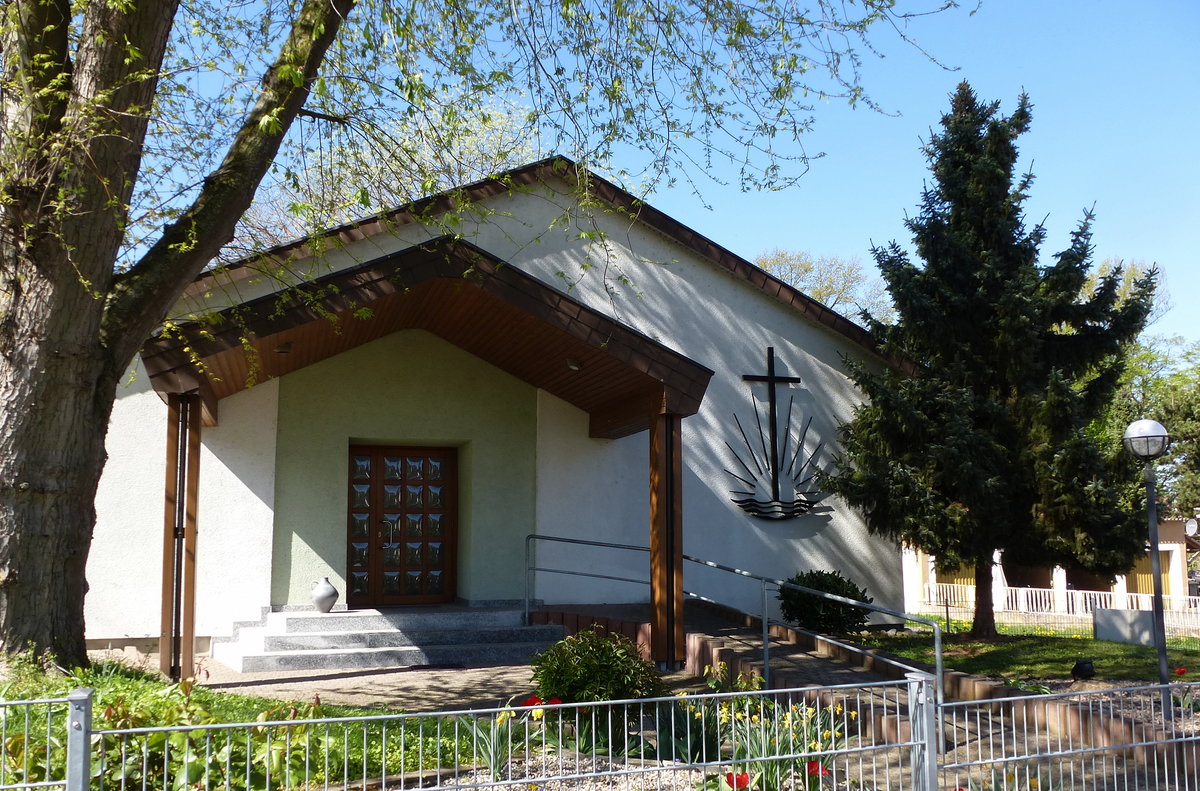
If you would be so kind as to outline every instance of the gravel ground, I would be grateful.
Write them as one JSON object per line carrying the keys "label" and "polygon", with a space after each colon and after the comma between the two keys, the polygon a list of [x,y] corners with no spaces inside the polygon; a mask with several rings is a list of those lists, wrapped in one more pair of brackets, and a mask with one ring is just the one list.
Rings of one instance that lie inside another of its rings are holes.
{"label": "gravel ground", "polygon": [[[1153,682],[1120,681],[1061,681],[1043,682],[1056,694],[1064,694],[1073,702],[1104,706],[1102,710],[1115,716],[1152,724],[1160,732],[1173,732],[1175,736],[1200,736],[1200,709],[1178,705],[1189,689],[1197,699],[1195,705],[1200,705],[1200,684],[1172,686],[1172,705],[1165,707],[1161,688],[1145,688],[1136,686]],[[1169,709],[1173,720],[1168,724],[1165,714]]]}

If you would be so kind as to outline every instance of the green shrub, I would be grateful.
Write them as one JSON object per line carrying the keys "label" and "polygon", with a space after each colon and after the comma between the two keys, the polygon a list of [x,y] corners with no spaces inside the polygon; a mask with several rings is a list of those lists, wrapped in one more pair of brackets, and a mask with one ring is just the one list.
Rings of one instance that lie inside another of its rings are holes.
{"label": "green shrub", "polygon": [[[862,628],[866,624],[869,614],[866,609],[786,588],[781,588],[778,595],[784,620],[799,627],[824,634],[840,634]],[[810,570],[798,573],[787,581],[793,584],[868,603],[873,601],[862,588],[844,577],[837,571]]]}
{"label": "green shrub", "polygon": [[622,635],[603,636],[590,629],[564,639],[532,659],[533,679],[538,696],[544,699],[558,698],[565,702],[590,702],[663,696],[667,690],[654,665],[640,655],[637,645]]}

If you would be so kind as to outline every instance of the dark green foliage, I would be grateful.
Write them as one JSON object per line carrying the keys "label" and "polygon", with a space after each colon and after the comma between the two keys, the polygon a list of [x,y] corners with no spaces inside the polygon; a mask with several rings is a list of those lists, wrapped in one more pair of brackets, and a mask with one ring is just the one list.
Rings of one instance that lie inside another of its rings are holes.
{"label": "dark green foliage", "polygon": [[843,454],[839,471],[824,484],[864,512],[870,529],[932,553],[943,569],[965,564],[976,568],[976,633],[995,632],[989,594],[993,550],[1004,550],[1006,559],[1027,565],[1074,565],[1103,575],[1125,572],[1142,549],[1144,524],[1122,504],[1107,455],[1085,429],[1111,399],[1121,373],[1126,348],[1142,329],[1150,306],[1156,271],[1138,279],[1124,301],[1118,298],[1122,270],[1114,269],[1083,296],[1091,265],[1090,214],[1086,214],[1067,247],[1045,267],[1037,261],[1045,231],[1025,228],[1022,207],[1033,176],[1015,177],[1016,138],[1030,127],[1031,104],[1023,95],[1011,117],[997,116],[998,103],[982,104],[964,82],[952,96],[951,109],[926,147],[934,181],[925,188],[919,214],[908,221],[920,267],[896,244],[873,250],[896,309],[895,325],[870,324],[887,353],[907,364],[907,371],[852,367],[852,375],[868,399],[841,432]]}
{"label": "dark green foliage", "polygon": [[1124,449],[1121,439],[1128,424],[1142,417],[1156,420],[1166,427],[1172,439],[1168,453],[1156,464],[1159,513],[1162,518],[1189,518],[1200,505],[1200,344],[1185,345],[1182,338],[1142,337],[1131,352],[1115,397],[1105,413],[1089,427],[1089,431],[1108,452],[1113,467],[1123,469],[1116,479],[1126,481],[1123,497],[1127,510],[1144,514],[1146,505],[1141,463]]}
{"label": "dark green foliage", "polygon": [[533,659],[533,680],[539,697],[546,699],[558,698],[565,702],[586,702],[656,697],[666,694],[666,687],[653,664],[639,654],[637,645],[622,635],[603,636],[589,629],[564,639]]}
{"label": "dark green foliage", "polygon": [[[781,588],[778,594],[781,612],[784,620],[799,627],[824,634],[841,634],[861,628],[865,625],[869,616],[869,611],[859,607],[826,599],[815,595],[787,588]],[[874,602],[872,598],[866,595],[866,590],[843,576],[839,571],[810,570],[798,573],[787,580],[792,584],[868,603]]]}
{"label": "dark green foliage", "polygon": [[1172,438],[1172,445],[1165,460],[1163,473],[1166,513],[1183,518],[1191,518],[1200,507],[1200,346],[1194,346],[1188,354],[1190,365],[1177,371],[1168,378],[1157,418],[1168,430]]}

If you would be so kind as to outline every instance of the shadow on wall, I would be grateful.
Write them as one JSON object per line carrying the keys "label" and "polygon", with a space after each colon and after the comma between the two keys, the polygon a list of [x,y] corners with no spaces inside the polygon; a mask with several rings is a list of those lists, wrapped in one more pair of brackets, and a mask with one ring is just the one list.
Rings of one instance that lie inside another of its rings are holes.
{"label": "shadow on wall", "polygon": [[[749,516],[718,491],[711,488],[689,469],[685,475],[684,553],[763,576],[784,579],[806,569],[836,570],[865,588],[878,604],[903,610],[902,570],[899,547],[886,539],[868,536],[865,527],[855,521],[835,518],[834,508],[823,504],[807,514],[791,520],[766,520]],[[762,598],[759,582],[685,562],[685,589],[748,612],[761,612]],[[707,525],[717,525],[723,534],[703,536],[689,531],[688,513],[707,514]],[[768,598],[774,618],[779,616],[773,589]],[[845,531],[849,525],[854,533],[848,537]],[[834,533],[840,524],[844,532]]]}

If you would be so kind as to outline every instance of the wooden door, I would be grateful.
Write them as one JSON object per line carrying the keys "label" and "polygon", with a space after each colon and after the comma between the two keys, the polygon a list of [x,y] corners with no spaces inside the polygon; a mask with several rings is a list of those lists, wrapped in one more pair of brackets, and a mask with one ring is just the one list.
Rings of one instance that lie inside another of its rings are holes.
{"label": "wooden door", "polygon": [[[1127,576],[1127,589],[1128,593],[1153,594],[1153,578],[1150,558],[1148,553],[1136,559],[1134,567]],[[1160,569],[1162,574],[1164,596],[1172,596],[1171,581],[1168,571],[1170,558],[1169,553],[1159,552]]]}
{"label": "wooden door", "polygon": [[348,479],[347,563],[348,605],[354,607],[452,602],[456,595],[457,454],[455,448],[351,446]]}

